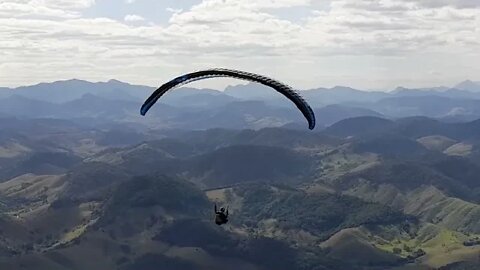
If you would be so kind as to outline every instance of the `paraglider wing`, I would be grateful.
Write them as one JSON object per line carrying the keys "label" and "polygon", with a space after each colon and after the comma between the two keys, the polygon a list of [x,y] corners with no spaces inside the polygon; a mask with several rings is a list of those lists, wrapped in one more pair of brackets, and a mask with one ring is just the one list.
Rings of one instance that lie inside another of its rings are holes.
{"label": "paraglider wing", "polygon": [[315,116],[313,111],[306,101],[294,90],[290,87],[276,80],[260,75],[242,71],[227,69],[210,69],[186,74],[176,78],[166,83],[157,89],[145,102],[141,108],[141,115],[145,115],[148,111],[166,92],[170,90],[191,82],[210,78],[223,77],[229,77],[254,82],[270,87],[282,94],[294,103],[308,121],[309,129],[313,129],[315,126]]}

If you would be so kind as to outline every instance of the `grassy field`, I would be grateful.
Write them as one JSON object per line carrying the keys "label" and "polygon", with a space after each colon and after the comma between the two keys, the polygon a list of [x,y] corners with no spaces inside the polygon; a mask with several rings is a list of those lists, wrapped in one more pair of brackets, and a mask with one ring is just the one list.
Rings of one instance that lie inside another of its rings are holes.
{"label": "grassy field", "polygon": [[418,264],[437,268],[457,261],[474,260],[480,253],[480,246],[474,247],[466,247],[462,243],[476,235],[466,235],[461,233],[436,226],[432,224],[427,224],[419,230],[415,237],[409,237],[406,235],[400,235],[389,241],[374,241],[376,247],[392,253],[397,253],[403,257],[407,257],[417,250],[422,249],[427,254],[418,259]]}

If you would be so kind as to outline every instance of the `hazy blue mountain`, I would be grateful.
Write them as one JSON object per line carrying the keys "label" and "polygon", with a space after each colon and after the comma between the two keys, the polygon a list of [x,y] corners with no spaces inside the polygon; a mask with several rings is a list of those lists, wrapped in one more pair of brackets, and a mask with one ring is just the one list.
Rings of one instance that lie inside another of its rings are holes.
{"label": "hazy blue mountain", "polygon": [[480,100],[474,99],[454,98],[431,95],[427,95],[423,96],[411,96],[391,97],[383,99],[372,105],[373,109],[386,115],[395,117],[420,116],[424,116],[438,118],[461,115],[469,115],[480,116]]}
{"label": "hazy blue mountain", "polygon": [[[388,94],[383,92],[370,92],[358,90],[352,88],[340,86],[337,86],[332,88],[322,88],[307,90],[300,90],[299,92],[312,107],[317,108],[332,104],[351,102],[372,102],[388,96]],[[251,83],[251,84],[244,85],[230,86],[225,89],[225,94],[241,99],[252,100],[267,100],[274,103],[272,104],[286,106],[287,102],[279,93],[265,86]]]}
{"label": "hazy blue mountain", "polygon": [[369,116],[362,117],[352,118],[340,121],[325,129],[324,133],[331,135],[342,137],[357,136],[369,134],[375,134],[387,132],[395,127],[395,122],[393,121],[382,118]]}
{"label": "hazy blue mountain", "polygon": [[124,89],[111,89],[113,90],[108,90],[100,92],[100,91],[95,92],[94,95],[95,95],[102,98],[114,100],[127,101],[134,101],[143,102],[142,98],[138,96],[133,95],[128,91]]}
{"label": "hazy blue mountain", "polygon": [[[140,126],[157,124],[159,128],[204,129],[217,127],[240,128],[255,128],[289,126],[296,128],[303,124],[304,120],[292,103],[274,90],[258,84],[228,86],[224,92],[210,89],[179,88],[169,92],[154,106],[146,117],[140,117],[138,112],[143,100],[156,89],[152,87],[133,85],[115,80],[95,83],[79,80],[68,80],[9,89],[5,88],[0,89],[0,117],[7,117],[11,115],[32,118],[44,117],[70,119],[92,119],[96,122],[107,120],[137,122]],[[301,93],[314,109],[317,117],[318,129],[348,118],[367,116],[394,118],[413,116],[426,116],[450,122],[467,122],[480,118],[480,94],[462,89],[442,87],[415,89],[399,88],[391,92],[369,92],[341,86],[328,89],[324,88],[301,91]]]}
{"label": "hazy blue mountain", "polygon": [[244,99],[248,100],[253,99],[270,99],[274,98],[276,94],[280,95],[270,88],[265,86],[252,83],[248,83],[250,84],[242,85],[230,86],[226,87],[224,93],[230,96],[240,99]]}
{"label": "hazy blue mountain", "polygon": [[58,115],[61,111],[61,105],[39,100],[31,99],[24,96],[15,94],[5,98],[0,99],[0,112],[5,114],[14,115],[18,117],[50,117]]}
{"label": "hazy blue mountain", "polygon": [[345,137],[368,138],[386,136],[402,136],[414,139],[418,139],[427,136],[435,135],[436,136],[442,136],[459,141],[476,141],[480,139],[480,120],[470,121],[472,122],[450,123],[444,122],[434,119],[420,116],[403,118],[395,120],[390,120],[382,118],[365,116],[367,117],[361,117],[346,119],[336,123],[322,131],[323,134],[340,137]]}
{"label": "hazy blue mountain", "polygon": [[[79,98],[88,93],[97,95],[108,99],[127,100],[143,100],[155,90],[155,87],[134,85],[116,80],[112,80],[105,82],[91,82],[75,79],[69,80],[52,82],[14,88],[0,87],[0,98],[15,94],[22,95],[29,98],[44,100],[52,102],[64,102]],[[319,107],[324,105],[348,102],[373,102],[389,96],[419,96],[432,95],[458,98],[479,97],[476,92],[480,92],[480,82],[466,81],[457,85],[453,88],[443,87],[438,87],[411,89],[400,87],[391,92],[369,91],[365,91],[343,86],[338,86],[331,88],[317,88],[300,92],[311,102],[313,107]],[[203,89],[183,88],[167,93],[165,98],[171,101],[193,95],[202,94],[206,94],[218,96],[226,95],[237,99],[250,100],[282,100],[282,95],[267,87],[259,84],[252,83],[243,85],[228,86],[224,92],[210,89]]]}
{"label": "hazy blue mountain", "polygon": [[143,99],[147,97],[149,93],[153,91],[152,87],[133,85],[115,80],[111,80],[107,82],[99,82],[95,83],[76,79],[71,79],[73,80],[60,81],[49,83],[42,83],[30,86],[24,86],[12,89],[8,92],[15,94],[34,99],[58,103],[70,101],[81,97],[86,94],[98,94],[113,99]]}
{"label": "hazy blue mountain", "polygon": [[313,103],[312,106],[317,108],[326,105],[344,103],[359,103],[374,102],[389,96],[389,94],[385,92],[381,92],[371,91],[373,92],[359,90],[348,87],[341,86],[337,86],[332,88],[321,88],[309,90],[302,92],[305,97],[307,101]]}
{"label": "hazy blue mountain", "polygon": [[232,102],[222,106],[199,110],[185,110],[184,113],[178,114],[175,118],[176,127],[182,126],[183,128],[196,129],[201,129],[218,127],[239,129],[246,128],[252,128],[256,129],[266,127],[276,127],[284,125],[291,122],[296,122],[305,121],[301,113],[297,110],[270,106],[261,101],[248,101]]}
{"label": "hazy blue mountain", "polygon": [[142,117],[139,112],[142,102],[138,101],[118,100],[114,100],[87,93],[77,99],[62,103],[52,103],[45,101],[27,98],[20,95],[14,95],[0,100],[0,113],[7,117],[12,115],[19,117],[34,119],[37,118],[51,118],[75,120],[80,123],[87,125],[99,126],[108,124],[112,121],[130,122],[134,121],[140,126],[145,125],[149,120],[154,119],[158,121],[164,121],[174,116],[179,117],[182,113],[189,109],[177,108],[164,104],[160,103],[149,112],[148,117]]}
{"label": "hazy blue mountain", "polygon": [[458,88],[448,88],[444,87],[430,88],[415,89],[411,89],[400,87],[391,92],[392,96],[399,97],[411,97],[432,96],[436,96],[454,98],[469,98],[480,99],[480,94],[470,91]]}
{"label": "hazy blue mountain", "polygon": [[3,87],[0,87],[0,98],[5,98],[11,95],[12,93],[11,94],[11,89]]}
{"label": "hazy blue mountain", "polygon": [[231,102],[238,101],[235,97],[230,96],[220,91],[209,89],[207,89],[179,88],[181,89],[175,89],[171,91],[166,93],[161,102],[172,106],[181,107],[186,109],[191,108],[209,108],[214,107],[223,106]]}
{"label": "hazy blue mountain", "polygon": [[469,80],[465,80],[467,81],[462,82],[455,86],[455,88],[456,88],[469,91],[476,92],[480,92],[480,82],[476,82]]}
{"label": "hazy blue mountain", "polygon": [[101,117],[119,120],[123,119],[128,113],[138,113],[141,103],[132,101],[120,100],[113,100],[99,97],[92,94],[84,94],[81,98],[66,102],[60,105],[65,116],[73,118],[84,117]]}
{"label": "hazy blue mountain", "polygon": [[315,110],[316,119],[318,125],[323,125],[328,126],[345,119],[364,116],[371,116],[382,117],[383,115],[375,111],[369,109],[356,107],[352,107],[344,105],[329,105]]}

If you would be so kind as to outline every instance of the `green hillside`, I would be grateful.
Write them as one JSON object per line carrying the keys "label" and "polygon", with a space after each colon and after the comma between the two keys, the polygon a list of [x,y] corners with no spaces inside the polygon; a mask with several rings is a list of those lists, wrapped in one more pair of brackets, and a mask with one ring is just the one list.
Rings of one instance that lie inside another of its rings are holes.
{"label": "green hillside", "polygon": [[[248,130],[169,131],[164,133],[165,138],[120,146],[124,138],[113,146],[77,155],[79,145],[72,142],[58,141],[62,147],[68,146],[64,155],[46,154],[30,143],[29,151],[3,157],[1,170],[11,165],[18,170],[19,176],[5,178],[0,185],[0,269],[94,269],[183,269],[249,269],[328,270],[433,269],[443,267],[469,267],[477,262],[480,251],[480,211],[477,175],[480,171],[475,151],[466,156],[453,156],[443,152],[460,140],[433,134],[420,137],[409,126],[413,121],[399,122],[366,118],[355,124],[355,119],[339,124],[330,135],[282,129]],[[362,132],[360,123],[372,121],[381,130],[402,127],[404,135],[385,133],[381,137]],[[213,206],[215,202],[220,205],[228,205],[231,215],[227,225],[220,227],[213,223]],[[56,164],[61,170],[38,170],[43,164]],[[359,132],[353,137],[343,138],[344,131]],[[357,129],[343,128],[353,124]]]}

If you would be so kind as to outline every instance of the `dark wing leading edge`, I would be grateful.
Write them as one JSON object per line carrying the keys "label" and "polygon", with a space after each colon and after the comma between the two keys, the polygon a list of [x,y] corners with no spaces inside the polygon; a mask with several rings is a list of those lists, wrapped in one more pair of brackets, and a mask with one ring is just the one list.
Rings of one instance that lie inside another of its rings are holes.
{"label": "dark wing leading edge", "polygon": [[229,77],[254,82],[273,88],[280,93],[293,102],[302,113],[307,120],[311,131],[315,126],[315,116],[313,111],[307,102],[294,90],[290,87],[276,80],[260,75],[242,71],[227,69],[210,69],[186,74],[176,78],[166,83],[157,89],[144,103],[141,108],[141,115],[145,115],[148,111],[157,101],[160,98],[168,91],[172,89],[177,88],[185,84],[196,81],[205,79],[221,77]]}

